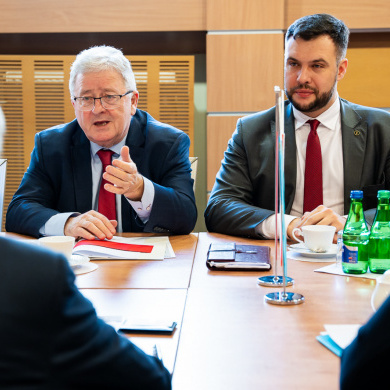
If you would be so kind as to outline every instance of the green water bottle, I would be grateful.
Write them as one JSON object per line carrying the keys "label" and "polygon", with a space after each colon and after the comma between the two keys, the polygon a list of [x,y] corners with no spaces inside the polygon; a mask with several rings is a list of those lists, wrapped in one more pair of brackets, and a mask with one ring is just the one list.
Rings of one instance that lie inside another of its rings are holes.
{"label": "green water bottle", "polygon": [[343,232],[343,243],[342,264],[342,268],[345,273],[352,274],[362,274],[367,272],[368,266],[368,253],[369,231],[364,217],[362,201],[363,197],[363,191],[350,191],[351,204],[349,213]]}
{"label": "green water bottle", "polygon": [[370,233],[368,250],[369,266],[371,272],[376,273],[383,273],[390,268],[390,204],[389,206],[390,191],[384,190],[380,190],[378,193],[378,205],[374,221]]}

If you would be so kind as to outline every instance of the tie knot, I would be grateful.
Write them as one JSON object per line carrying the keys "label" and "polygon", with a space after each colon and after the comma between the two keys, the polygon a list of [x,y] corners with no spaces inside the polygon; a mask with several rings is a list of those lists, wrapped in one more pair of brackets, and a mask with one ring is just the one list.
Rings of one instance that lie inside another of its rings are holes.
{"label": "tie knot", "polygon": [[113,151],[106,149],[100,149],[97,153],[104,167],[111,164],[112,155],[115,153]]}
{"label": "tie knot", "polygon": [[311,131],[316,131],[320,123],[317,119],[313,119],[315,120],[310,120],[306,122],[309,123]]}

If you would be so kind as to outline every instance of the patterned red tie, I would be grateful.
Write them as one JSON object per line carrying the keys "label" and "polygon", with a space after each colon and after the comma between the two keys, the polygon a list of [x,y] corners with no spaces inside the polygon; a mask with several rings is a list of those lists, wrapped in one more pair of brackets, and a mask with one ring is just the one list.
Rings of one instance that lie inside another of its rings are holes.
{"label": "patterned red tie", "polygon": [[305,174],[304,195],[304,199],[303,212],[311,211],[323,203],[323,193],[322,170],[322,165],[321,146],[317,131],[318,125],[321,123],[317,120],[309,120],[308,122],[311,128],[307,141]]}
{"label": "patterned red tie", "polygon": [[[98,212],[106,216],[110,220],[116,220],[116,211],[115,194],[105,190],[104,188],[104,184],[109,182],[102,177],[100,186],[98,202]],[[102,163],[103,167],[102,173],[104,173],[107,166],[111,164],[112,154],[113,156],[114,152],[110,150],[100,149],[97,153]]]}

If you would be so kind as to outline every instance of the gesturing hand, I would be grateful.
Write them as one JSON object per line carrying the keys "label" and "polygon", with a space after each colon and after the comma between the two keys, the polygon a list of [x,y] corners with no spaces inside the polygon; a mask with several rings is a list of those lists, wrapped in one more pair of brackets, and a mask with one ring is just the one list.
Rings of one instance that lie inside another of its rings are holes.
{"label": "gesturing hand", "polygon": [[144,190],[144,185],[143,176],[139,174],[136,165],[131,159],[128,146],[123,146],[121,150],[121,159],[114,159],[111,165],[106,168],[106,171],[103,175],[104,179],[113,184],[105,184],[104,188],[108,191],[117,194],[122,194],[131,200],[136,201],[141,200]]}

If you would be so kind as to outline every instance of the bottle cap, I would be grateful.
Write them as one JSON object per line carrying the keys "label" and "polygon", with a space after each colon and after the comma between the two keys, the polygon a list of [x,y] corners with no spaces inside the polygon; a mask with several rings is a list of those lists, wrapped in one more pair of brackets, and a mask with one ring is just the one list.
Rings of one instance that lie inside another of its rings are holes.
{"label": "bottle cap", "polygon": [[358,190],[354,190],[350,192],[350,198],[361,199],[363,198],[363,191]]}
{"label": "bottle cap", "polygon": [[378,198],[382,198],[389,199],[390,197],[390,191],[388,190],[379,190],[377,196]]}

